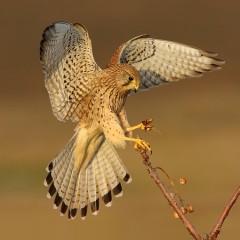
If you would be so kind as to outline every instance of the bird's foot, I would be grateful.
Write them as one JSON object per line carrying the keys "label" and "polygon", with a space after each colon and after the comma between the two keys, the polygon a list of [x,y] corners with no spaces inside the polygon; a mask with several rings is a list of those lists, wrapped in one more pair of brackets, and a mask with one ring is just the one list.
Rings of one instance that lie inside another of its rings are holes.
{"label": "bird's foot", "polygon": [[142,150],[149,151],[151,154],[152,152],[152,150],[149,144],[150,143],[148,143],[144,140],[140,138],[129,138],[127,136],[125,140],[129,141],[134,142],[134,149],[137,150],[144,149]]}
{"label": "bird's foot", "polygon": [[150,143],[148,143],[144,140],[140,138],[134,138],[133,142],[134,141],[135,142],[134,147],[135,150],[144,149],[142,150],[149,151],[151,154],[152,152],[151,148],[149,144]]}
{"label": "bird's foot", "polygon": [[152,130],[153,126],[151,126],[151,124],[153,120],[152,118],[149,119],[142,121],[143,122],[135,126],[127,128],[126,131],[129,132],[133,131],[134,130],[139,129],[143,130],[148,131]]}
{"label": "bird's foot", "polygon": [[150,118],[149,119],[142,121],[141,126],[142,124],[141,129],[147,131],[148,131],[152,130],[153,126],[150,124],[154,121],[152,120],[154,119]]}

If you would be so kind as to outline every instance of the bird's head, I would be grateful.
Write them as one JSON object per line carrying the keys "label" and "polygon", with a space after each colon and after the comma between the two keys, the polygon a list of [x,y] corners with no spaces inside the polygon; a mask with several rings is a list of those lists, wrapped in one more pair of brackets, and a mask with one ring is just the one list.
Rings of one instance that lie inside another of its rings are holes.
{"label": "bird's head", "polygon": [[139,88],[141,80],[140,76],[137,70],[133,67],[129,65],[125,64],[121,64],[121,65],[114,66],[118,69],[116,69],[116,74],[115,78],[117,83],[121,90],[122,90],[125,92],[129,92],[133,90],[133,91],[137,92]]}

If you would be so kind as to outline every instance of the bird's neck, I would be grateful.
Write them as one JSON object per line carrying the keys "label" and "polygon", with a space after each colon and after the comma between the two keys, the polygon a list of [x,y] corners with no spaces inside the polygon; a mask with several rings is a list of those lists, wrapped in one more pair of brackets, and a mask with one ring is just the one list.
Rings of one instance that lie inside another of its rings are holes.
{"label": "bird's neck", "polygon": [[108,101],[109,107],[113,112],[117,114],[121,111],[125,104],[128,93],[125,91],[126,92],[122,92],[115,88],[112,92],[108,97],[109,97],[109,103]]}

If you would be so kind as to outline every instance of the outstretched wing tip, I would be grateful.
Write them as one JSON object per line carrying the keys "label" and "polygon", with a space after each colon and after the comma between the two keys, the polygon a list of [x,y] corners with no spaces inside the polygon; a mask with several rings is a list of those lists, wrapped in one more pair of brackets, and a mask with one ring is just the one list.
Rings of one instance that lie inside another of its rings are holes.
{"label": "outstretched wing tip", "polygon": [[50,36],[54,34],[53,30],[54,31],[56,32],[56,28],[57,24],[69,24],[61,21],[58,22],[54,22],[50,25],[45,28],[42,34],[42,39],[40,43],[40,62],[43,63],[44,59],[43,60],[44,56],[45,46],[43,45],[47,44],[47,41],[52,37]]}
{"label": "outstretched wing tip", "polygon": [[209,58],[214,60],[217,64],[215,65],[219,65],[221,66],[225,64],[226,62],[227,61],[218,58],[218,53],[213,52],[204,50],[200,50],[199,48],[199,50],[202,56],[205,56]]}
{"label": "outstretched wing tip", "polygon": [[220,68],[227,62],[225,60],[217,59],[219,58],[214,58],[214,60],[218,63],[214,65],[221,67],[219,68],[222,69]]}

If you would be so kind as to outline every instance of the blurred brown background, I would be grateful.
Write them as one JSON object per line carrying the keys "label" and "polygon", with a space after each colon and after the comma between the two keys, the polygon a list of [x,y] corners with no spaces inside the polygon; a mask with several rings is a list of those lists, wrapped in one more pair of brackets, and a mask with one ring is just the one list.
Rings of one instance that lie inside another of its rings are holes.
{"label": "blurred brown background", "polygon": [[[44,86],[42,70],[39,61],[39,44],[43,30],[54,21],[80,22],[86,26],[92,39],[95,57],[100,66],[104,67],[111,55],[119,44],[139,34],[148,33],[153,37],[175,41],[217,52],[226,63],[221,71],[210,73],[199,79],[191,79],[154,89],[130,97],[126,105],[130,122],[134,124],[149,117],[153,117],[156,131],[138,134],[149,142],[153,150],[152,160],[156,166],[161,166],[176,179],[183,176],[188,179],[188,185],[179,188],[185,200],[194,206],[195,212],[188,216],[201,235],[210,231],[239,182],[240,156],[240,83],[239,79],[240,45],[240,4],[236,1],[223,0],[211,1],[174,0],[166,1],[143,0],[101,1],[61,1],[31,0],[13,1],[9,0],[1,3],[0,23],[1,27],[0,62],[1,85],[0,90],[0,202],[0,239],[33,239],[37,240],[44,239],[135,239],[192,239],[181,222],[173,218],[171,209],[146,172],[139,155],[129,146],[123,151],[119,151],[134,180],[132,184],[124,187],[124,198],[115,199],[111,208],[101,207],[98,217],[89,214],[84,223],[79,217],[73,222],[59,216],[59,212],[52,210],[52,202],[45,197],[46,191],[42,184],[45,176],[45,167],[52,158],[57,153],[73,134],[74,124],[58,122],[52,114],[47,92]],[[240,204],[237,202],[225,223],[219,239],[240,239]]]}

